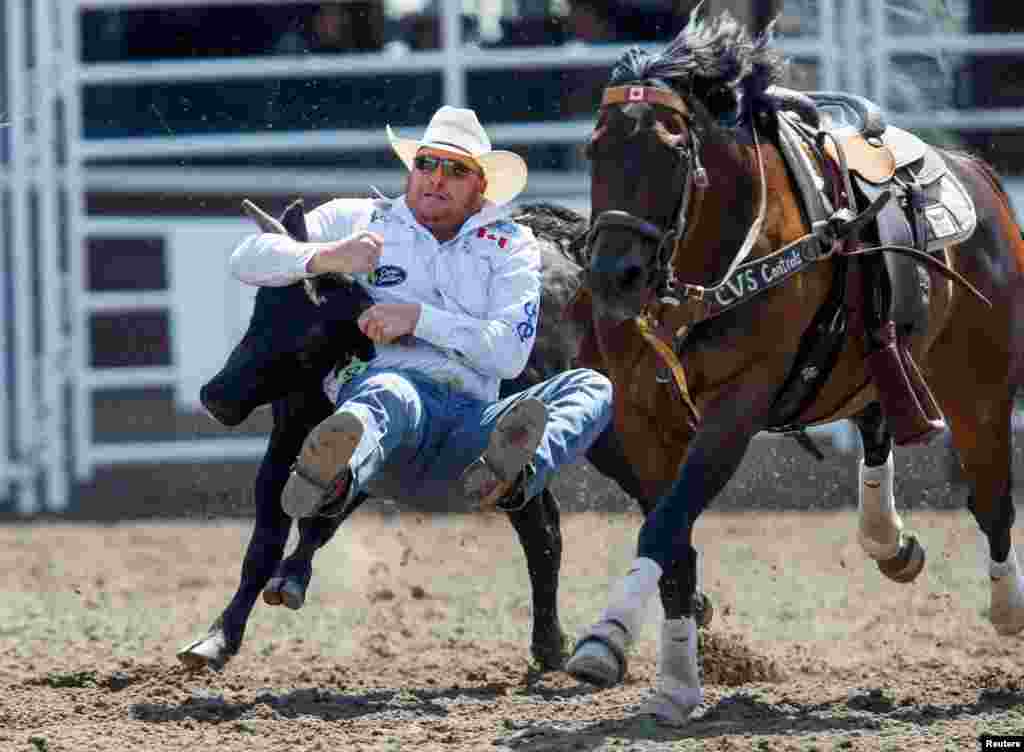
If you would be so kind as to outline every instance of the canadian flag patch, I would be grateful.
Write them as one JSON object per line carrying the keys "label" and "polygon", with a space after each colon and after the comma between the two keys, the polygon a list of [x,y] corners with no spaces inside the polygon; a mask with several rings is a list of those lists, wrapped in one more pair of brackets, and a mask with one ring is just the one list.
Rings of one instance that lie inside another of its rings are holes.
{"label": "canadian flag patch", "polygon": [[633,86],[628,88],[627,95],[628,102],[642,102],[645,98],[644,88],[642,87]]}
{"label": "canadian flag patch", "polygon": [[507,238],[498,236],[498,235],[488,232],[486,228],[480,228],[477,232],[477,238],[484,238],[496,242],[499,248],[505,249],[508,241]]}

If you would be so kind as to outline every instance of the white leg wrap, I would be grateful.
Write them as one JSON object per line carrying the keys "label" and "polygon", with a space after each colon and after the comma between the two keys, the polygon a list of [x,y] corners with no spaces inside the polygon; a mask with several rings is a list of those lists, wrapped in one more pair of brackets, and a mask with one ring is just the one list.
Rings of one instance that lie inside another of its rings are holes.
{"label": "white leg wrap", "polygon": [[999,563],[989,560],[989,572],[991,580],[991,596],[990,619],[996,631],[1002,635],[1014,635],[1024,629],[1024,584],[1014,548],[1012,546],[1005,562]]}
{"label": "white leg wrap", "polygon": [[629,572],[615,587],[610,597],[608,606],[602,613],[597,623],[581,635],[574,651],[566,665],[566,671],[579,679],[602,686],[610,686],[620,681],[624,677],[629,648],[642,628],[651,596],[656,591],[662,569],[655,561],[645,558],[636,558],[632,564]]}
{"label": "white leg wrap", "polygon": [[627,630],[629,640],[636,639],[646,619],[650,599],[657,590],[658,582],[662,573],[661,566],[649,558],[637,558],[632,562],[629,572],[617,585],[611,594],[607,608],[601,614],[600,621],[610,621],[620,623]]}
{"label": "white leg wrap", "polygon": [[692,713],[702,703],[702,693],[700,672],[697,656],[698,641],[696,621],[690,617],[681,619],[666,619],[662,626],[659,652],[657,682],[654,693],[646,700],[640,710],[641,713],[654,715],[660,721],[674,725],[681,725],[687,721]]}
{"label": "white leg wrap", "polygon": [[884,561],[892,558],[899,552],[901,531],[903,526],[901,518],[895,510],[893,491],[894,466],[891,452],[885,464],[877,467],[867,467],[862,459],[859,466],[858,503],[859,515],[858,539],[862,548],[870,558],[880,561]]}

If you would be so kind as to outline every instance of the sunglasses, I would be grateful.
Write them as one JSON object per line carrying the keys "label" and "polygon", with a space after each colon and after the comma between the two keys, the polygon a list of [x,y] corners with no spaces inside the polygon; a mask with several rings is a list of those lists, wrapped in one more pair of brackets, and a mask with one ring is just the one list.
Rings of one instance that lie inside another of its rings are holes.
{"label": "sunglasses", "polygon": [[463,179],[472,174],[479,174],[479,172],[461,162],[454,159],[429,155],[419,155],[414,158],[414,165],[417,170],[431,174],[440,166],[443,176],[449,178]]}

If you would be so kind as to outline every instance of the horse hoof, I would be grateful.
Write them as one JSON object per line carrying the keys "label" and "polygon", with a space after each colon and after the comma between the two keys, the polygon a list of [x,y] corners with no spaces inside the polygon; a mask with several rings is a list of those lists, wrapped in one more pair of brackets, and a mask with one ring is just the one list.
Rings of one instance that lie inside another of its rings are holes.
{"label": "horse hoof", "polygon": [[637,712],[638,715],[653,717],[657,723],[673,727],[680,727],[685,725],[694,711],[699,707],[702,701],[702,691],[698,688],[687,688],[672,695],[662,690],[658,690],[651,694],[642,704]]}
{"label": "horse hoof", "polygon": [[1001,577],[991,579],[991,603],[989,617],[996,632],[1002,636],[1013,636],[1024,630],[1024,582],[1021,577],[1015,570],[1009,574]]}
{"label": "horse hoof", "polygon": [[301,609],[304,604],[306,592],[305,586],[294,578],[287,577],[272,577],[263,591],[263,600],[268,605],[275,606],[284,605],[290,609],[295,610]]}
{"label": "horse hoof", "polygon": [[229,646],[227,638],[222,629],[213,629],[205,636],[188,644],[177,653],[178,660],[190,670],[199,670],[207,668],[217,671],[221,671],[236,652]]}
{"label": "horse hoof", "polygon": [[626,674],[628,658],[627,652],[632,642],[629,634],[620,623],[613,621],[599,621],[587,630],[578,640],[572,655],[566,664],[566,671],[579,680],[602,687],[610,687],[622,681]]}
{"label": "horse hoof", "polygon": [[924,548],[912,533],[902,534],[899,551],[894,557],[876,563],[881,573],[891,580],[901,583],[908,583],[913,581],[924,568],[926,556]]}
{"label": "horse hoof", "polygon": [[614,686],[622,679],[624,672],[622,665],[616,656],[606,644],[596,639],[586,639],[576,647],[573,654],[566,664],[566,671],[572,676],[581,681],[603,688]]}
{"label": "horse hoof", "polygon": [[699,628],[706,628],[711,624],[714,614],[714,608],[710,599],[705,593],[701,592],[694,595],[694,608],[693,612],[695,621]]}

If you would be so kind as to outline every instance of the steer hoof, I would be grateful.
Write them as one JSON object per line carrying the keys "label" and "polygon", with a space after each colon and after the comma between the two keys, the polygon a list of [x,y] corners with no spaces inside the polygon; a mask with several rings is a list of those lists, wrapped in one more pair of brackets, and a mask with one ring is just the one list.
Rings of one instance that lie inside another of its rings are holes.
{"label": "steer hoof", "polygon": [[312,568],[311,563],[303,559],[288,559],[281,563],[274,575],[268,582],[263,591],[262,596],[265,603],[272,606],[283,605],[293,610],[298,610],[302,608],[312,576]]}
{"label": "steer hoof", "polygon": [[263,591],[263,600],[269,606],[284,605],[290,609],[297,610],[302,608],[306,595],[306,585],[295,577],[272,577]]}
{"label": "steer hoof", "polygon": [[221,672],[227,663],[237,652],[237,646],[230,645],[227,637],[221,627],[214,625],[207,635],[188,644],[177,653],[178,660],[189,669],[196,670],[207,668]]}

